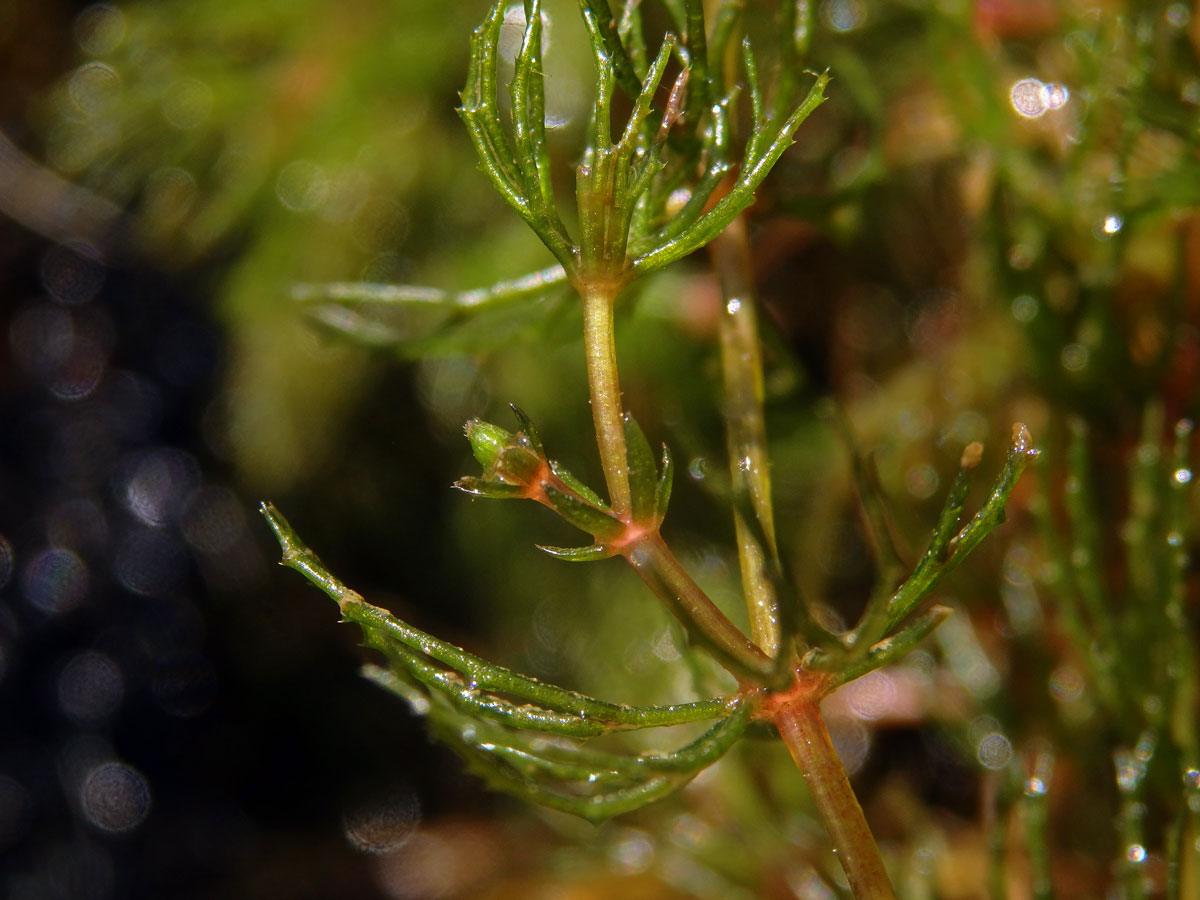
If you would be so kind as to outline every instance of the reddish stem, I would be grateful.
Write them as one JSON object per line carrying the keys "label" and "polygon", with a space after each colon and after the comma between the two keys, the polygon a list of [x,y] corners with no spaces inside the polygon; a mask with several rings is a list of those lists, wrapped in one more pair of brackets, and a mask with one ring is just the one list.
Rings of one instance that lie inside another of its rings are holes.
{"label": "reddish stem", "polygon": [[791,693],[778,699],[771,710],[775,724],[802,774],[856,900],[895,900],[895,895],[875,842],[842,764],[833,746],[819,709],[819,701],[824,692],[824,683],[807,682],[801,673],[801,681]]}

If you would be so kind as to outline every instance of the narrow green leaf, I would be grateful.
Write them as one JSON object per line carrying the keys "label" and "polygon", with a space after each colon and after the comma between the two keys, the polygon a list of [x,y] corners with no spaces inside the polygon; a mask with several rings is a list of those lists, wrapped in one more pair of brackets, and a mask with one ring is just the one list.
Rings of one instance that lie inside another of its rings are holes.
{"label": "narrow green leaf", "polygon": [[743,68],[746,74],[747,90],[749,95],[751,108],[750,116],[751,134],[746,146],[745,155],[747,160],[756,159],[761,152],[761,144],[765,137],[765,127],[766,123],[763,113],[763,99],[756,61],[749,40],[743,40],[742,45]]}
{"label": "narrow green leaf", "polygon": [[510,85],[514,139],[517,163],[523,170],[532,217],[529,224],[556,257],[566,265],[573,257],[574,249],[556,209],[551,180],[551,166],[546,140],[544,86],[542,51],[543,20],[540,0],[525,0],[526,24],[521,48],[514,65],[514,75]]}
{"label": "narrow green leaf", "polygon": [[631,156],[639,146],[639,139],[652,108],[655,96],[675,46],[675,37],[668,33],[663,40],[658,53],[635,100],[620,141],[622,148],[622,163],[627,165]]}
{"label": "narrow green leaf", "polygon": [[812,660],[807,663],[812,667],[822,669],[822,659],[834,666],[835,685],[847,683],[883,666],[899,660],[918,645],[954,612],[947,606],[935,605],[918,616],[898,632],[874,644],[862,658],[848,665],[843,661],[826,655],[821,651],[816,651]]}
{"label": "narrow green leaf", "polygon": [[708,53],[710,79],[713,95],[719,95],[725,92],[723,71],[724,67],[723,63],[735,30],[742,19],[746,0],[727,0],[719,5],[713,20]]}
{"label": "narrow green leaf", "polygon": [[485,661],[413,627],[384,610],[368,603],[358,594],[341,583],[301,541],[285,518],[271,504],[263,503],[261,510],[279,541],[283,555],[282,564],[299,572],[337,603],[345,619],[356,623],[367,633],[378,633],[387,639],[403,645],[457,672],[480,690],[497,692],[544,708],[602,722],[614,728],[640,728],[679,724],[721,717],[728,710],[729,700],[721,699],[653,707],[630,707],[599,700],[577,692],[547,684]]}
{"label": "narrow green leaf", "polygon": [[626,525],[607,511],[594,507],[576,496],[562,492],[550,485],[545,485],[544,491],[550,505],[558,515],[571,524],[596,538],[600,542],[615,538],[624,532]]}
{"label": "narrow green leaf", "polygon": [[412,305],[419,306],[433,305],[450,307],[457,312],[480,309],[547,293],[566,284],[566,272],[560,264],[510,280],[503,281],[484,287],[455,292],[425,286],[388,284],[364,282],[338,282],[293,285],[292,297],[301,302],[330,301],[346,304]]}
{"label": "narrow green leaf", "polygon": [[555,460],[550,460],[549,465],[552,472],[558,478],[569,488],[581,496],[585,501],[602,510],[608,510],[609,506],[598,494],[579,479],[570,471],[562,467]]}
{"label": "narrow green leaf", "polygon": [[791,145],[796,128],[825,100],[824,91],[830,77],[828,73],[820,74],[804,101],[774,133],[772,138],[755,158],[747,158],[732,189],[711,209],[682,231],[677,237],[666,241],[638,257],[632,265],[637,273],[645,273],[656,270],[687,255],[708,243],[728,225],[731,220],[753,203],[755,191],[786,149]]}
{"label": "narrow green leaf", "polygon": [[1024,425],[1018,424],[1013,426],[1012,442],[1002,470],[992,487],[984,504],[976,514],[952,540],[946,570],[952,570],[997,526],[1003,522],[1005,517],[1005,505],[1021,474],[1029,463],[1039,455],[1039,451],[1032,446],[1032,438]]}
{"label": "narrow green leaf", "polygon": [[687,102],[687,116],[692,121],[699,121],[710,102],[709,63],[705,17],[703,0],[685,0],[686,31],[685,36],[692,86]]}
{"label": "narrow green leaf", "polygon": [[573,562],[586,562],[602,560],[613,557],[614,552],[602,544],[594,544],[583,547],[566,548],[544,545],[536,545],[539,549],[558,559]]}
{"label": "narrow green leaf", "polygon": [[646,752],[635,755],[593,750],[587,747],[549,742],[540,736],[527,743],[522,741],[523,736],[493,728],[482,728],[475,737],[489,746],[482,747],[525,765],[529,773],[547,774],[557,779],[581,781],[580,789],[591,790],[593,786],[664,774],[689,776],[712,764],[729,750],[748,724],[752,705],[744,700],[731,706],[729,714],[684,747],[668,752]]}
{"label": "narrow green leaf", "polygon": [[674,467],[672,456],[667,445],[663,443],[662,450],[662,457],[660,473],[655,488],[655,513],[657,521],[661,522],[666,516],[672,491]]}
{"label": "narrow green leaf", "polygon": [[734,713],[682,749],[666,755],[644,754],[636,757],[590,751],[575,752],[569,748],[520,744],[507,735],[489,728],[449,727],[438,729],[438,735],[476,766],[476,771],[500,789],[543,805],[578,815],[595,822],[639,808],[680,788],[698,771],[720,758],[744,731],[749,715],[748,704],[742,704]]}
{"label": "narrow green leaf", "polygon": [[[889,603],[905,572],[905,567],[897,550],[889,528],[886,502],[873,459],[861,450],[848,420],[840,408],[831,405],[833,420],[850,450],[853,474],[869,537],[869,544],[876,567],[875,582],[861,618],[847,643],[853,648],[863,648],[864,643],[878,638],[886,626]],[[967,490],[966,467],[961,467],[947,507],[951,510],[952,524],[945,531],[947,543],[957,525]]]}
{"label": "narrow green leaf", "polygon": [[632,514],[634,522],[641,524],[647,523],[655,519],[657,508],[657,484],[659,475],[653,453],[644,433],[632,415],[625,413],[624,426],[628,465],[628,472],[632,502]]}
{"label": "narrow green leaf", "polygon": [[[775,597],[780,633],[780,648],[772,662],[771,686],[790,683],[793,663],[793,647],[798,637],[810,647],[836,651],[841,649],[841,640],[823,628],[811,613],[812,606],[800,592],[797,579],[791,572],[786,560],[777,553],[762,555],[762,571],[769,581]],[[772,546],[755,509],[748,489],[744,485],[732,497],[734,510],[753,540],[760,547]]]}
{"label": "narrow green leaf", "polygon": [[641,165],[632,167],[628,196],[635,198],[640,202],[666,165],[664,153],[671,130],[683,114],[682,103],[687,91],[689,80],[689,70],[685,69],[680,73],[671,89],[659,126],[652,139],[639,142],[639,152],[643,158]]}
{"label": "narrow green leaf", "polygon": [[638,809],[673,792],[679,785],[679,781],[661,775],[637,784],[612,791],[582,796],[542,785],[520,775],[493,754],[465,743],[458,735],[439,733],[439,737],[457,751],[491,787],[543,806],[576,815],[595,823]]}
{"label": "narrow green leaf", "polygon": [[458,672],[434,665],[418,651],[399,641],[390,639],[384,631],[364,629],[365,645],[384,653],[391,668],[406,672],[411,678],[444,697],[459,711],[469,716],[485,718],[511,727],[577,737],[594,736],[608,733],[614,729],[611,723],[537,706],[529,703],[516,703],[481,688]]}
{"label": "narrow green leaf", "polygon": [[[637,80],[642,80],[647,70],[647,53],[642,29],[641,0],[625,0],[617,27],[617,31],[621,44],[625,49]],[[636,88],[632,91],[626,91],[629,97],[635,96]]]}
{"label": "narrow green leaf", "polygon": [[491,499],[519,499],[525,497],[527,488],[523,485],[511,484],[495,481],[489,481],[479,477],[471,476],[464,476],[453,483],[453,487],[465,493],[480,497]]}
{"label": "narrow green leaf", "polygon": [[[633,30],[629,22],[637,13],[638,3],[626,4],[620,27],[613,19],[607,0],[580,0],[581,13],[593,43],[599,43],[610,60],[617,82],[629,98],[637,98],[641,89],[641,83],[634,60],[626,49],[625,41]],[[640,50],[643,67],[645,56],[645,47],[640,42],[634,46]],[[636,34],[640,38],[640,18],[633,19],[638,27]]]}
{"label": "narrow green leaf", "polygon": [[526,438],[531,448],[540,456],[545,456],[545,450],[538,431],[532,421],[522,409],[514,404],[510,404],[510,408],[520,423],[520,431]]}

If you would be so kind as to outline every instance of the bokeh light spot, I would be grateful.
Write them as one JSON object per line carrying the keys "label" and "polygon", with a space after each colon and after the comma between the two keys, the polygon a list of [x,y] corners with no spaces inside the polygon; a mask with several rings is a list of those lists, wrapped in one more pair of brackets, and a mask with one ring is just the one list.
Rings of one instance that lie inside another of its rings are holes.
{"label": "bokeh light spot", "polygon": [[1034,118],[1043,115],[1047,108],[1043,82],[1037,79],[1028,78],[1020,80],[1013,84],[1011,91],[1011,101],[1013,109],[1020,115],[1027,118]]}
{"label": "bokeh light spot", "polygon": [[53,245],[43,256],[40,275],[43,287],[50,296],[62,303],[72,305],[83,304],[93,299],[102,287],[105,277],[104,269],[95,258],[95,249],[85,246]]}
{"label": "bokeh light spot", "polygon": [[1037,316],[1039,309],[1038,301],[1033,297],[1027,294],[1017,296],[1012,302],[1011,309],[1013,317],[1018,321],[1024,324],[1031,322]]}
{"label": "bokeh light spot", "polygon": [[420,805],[414,793],[408,789],[394,788],[379,794],[375,794],[354,804],[343,816],[344,833],[347,839],[354,847],[364,852],[379,855],[391,854],[399,850],[412,837],[421,818]]}
{"label": "bokeh light spot", "polygon": [[183,576],[186,558],[182,549],[176,540],[159,532],[146,529],[139,529],[129,534],[117,549],[114,567],[116,576],[123,586],[135,593],[145,596],[163,595],[176,586]]}
{"label": "bokeh light spot", "polygon": [[139,457],[133,465],[133,472],[126,482],[124,491],[126,506],[137,518],[147,525],[160,526],[175,521],[179,516],[197,478],[197,464],[189,454],[174,448],[160,448],[147,451]]}
{"label": "bokeh light spot", "polygon": [[68,94],[78,110],[88,116],[97,117],[107,112],[120,88],[121,80],[115,69],[108,65],[98,62],[91,62],[78,67],[70,76],[68,82]]}
{"label": "bokeh light spot", "polygon": [[123,699],[125,687],[122,672],[115,662],[105,654],[93,651],[85,651],[73,656],[61,670],[57,684],[57,694],[60,708],[69,717],[83,724],[92,724],[105,720],[115,713]]}
{"label": "bokeh light spot", "polygon": [[1063,348],[1060,355],[1060,361],[1063,368],[1069,372],[1079,372],[1087,367],[1090,356],[1089,349],[1080,343],[1070,343]]}
{"label": "bokeh light spot", "polygon": [[148,782],[139,772],[127,765],[116,762],[106,762],[91,770],[85,778],[79,792],[80,808],[86,820],[99,830],[111,833],[126,833],[138,827],[149,813],[151,805],[151,792]]}
{"label": "bokeh light spot", "polygon": [[1004,768],[1012,758],[1012,744],[1006,736],[998,732],[993,732],[983,736],[977,747],[977,757],[980,764],[989,769],[996,770]]}
{"label": "bokeh light spot", "polygon": [[22,585],[25,598],[34,607],[42,612],[52,615],[67,613],[80,605],[86,597],[89,585],[89,575],[87,565],[74,553],[64,548],[50,548],[39,553],[27,564],[22,574]]}
{"label": "bokeh light spot", "polygon": [[909,468],[905,477],[906,488],[912,496],[918,499],[927,499],[933,496],[937,491],[940,481],[938,473],[932,466],[922,463]]}
{"label": "bokeh light spot", "polygon": [[183,534],[190,545],[201,552],[215,555],[229,551],[245,536],[246,521],[242,502],[232,490],[222,486],[205,486],[194,491],[188,500],[181,522]]}
{"label": "bokeh light spot", "polygon": [[327,197],[329,189],[329,180],[323,168],[309,160],[296,160],[283,167],[276,178],[276,194],[280,202],[288,209],[298,212],[312,211],[321,205]]}
{"label": "bokeh light spot", "polygon": [[74,25],[74,36],[77,44],[83,52],[95,56],[102,56],[115,50],[121,44],[126,32],[125,16],[115,7],[106,3],[98,3],[87,7],[77,15]]}
{"label": "bokeh light spot", "polygon": [[866,11],[864,5],[858,0],[827,0],[822,5],[821,10],[822,16],[828,26],[833,30],[839,32],[849,32],[862,25],[866,17]]}

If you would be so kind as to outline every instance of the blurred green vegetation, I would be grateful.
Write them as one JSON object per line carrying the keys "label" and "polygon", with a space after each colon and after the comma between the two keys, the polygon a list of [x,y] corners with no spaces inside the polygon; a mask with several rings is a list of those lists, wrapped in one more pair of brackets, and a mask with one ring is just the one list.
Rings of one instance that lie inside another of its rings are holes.
{"label": "blurred green vegetation", "polygon": [[[959,610],[926,649],[831,712],[850,761],[858,754],[862,799],[905,897],[1200,897],[1200,787],[1196,655],[1200,618],[1194,568],[1197,504],[1178,419],[1196,415],[1200,355],[1200,8],[1181,2],[827,0],[795,7],[809,30],[796,66],[833,71],[828,103],[807,122],[752,209],[754,265],[767,316],[768,413],[781,544],[809,594],[826,598],[831,619],[853,619],[873,578],[857,520],[846,453],[820,411],[829,396],[843,406],[877,465],[899,545],[913,555],[923,544],[965,442],[986,443],[985,471],[997,469],[1014,419],[1028,423],[1045,459],[1010,506],[1011,521],[941,592]],[[212,409],[211,445],[230,460],[247,495],[277,498],[329,563],[358,542],[395,571],[394,588],[417,624],[479,622],[469,641],[503,662],[601,696],[643,704],[714,689],[703,667],[679,684],[681,647],[665,615],[616,563],[579,572],[532,549],[568,541],[539,510],[472,502],[447,488],[471,464],[460,423],[520,403],[573,471],[598,484],[575,305],[553,294],[468,318],[353,307],[353,332],[378,324],[382,338],[357,347],[329,333],[292,294],[295,283],[360,280],[471,288],[545,267],[550,257],[489,188],[455,113],[477,4],[397,0],[225,3],[174,0],[88,6],[75,21],[80,64],[47,94],[35,117],[49,167],[132,211],[137,252],[210,284],[229,338],[226,382]],[[562,838],[528,878],[600,885],[611,869],[649,897],[836,897],[832,862],[784,748],[764,741],[742,748],[676,800],[597,830],[548,817],[541,826]],[[649,434],[673,447],[683,472],[666,528],[703,586],[736,618],[741,610],[730,519],[706,489],[725,469],[714,328],[721,294],[701,258],[667,271],[621,302],[617,327],[625,400]],[[555,178],[569,188],[590,76],[572,3],[549,6]],[[746,30],[756,37],[772,27],[775,5],[749,0]]]}

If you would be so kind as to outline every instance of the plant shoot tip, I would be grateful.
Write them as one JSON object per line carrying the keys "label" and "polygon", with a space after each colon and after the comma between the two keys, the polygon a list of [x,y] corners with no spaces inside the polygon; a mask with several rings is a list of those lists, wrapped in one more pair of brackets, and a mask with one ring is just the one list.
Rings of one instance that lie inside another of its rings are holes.
{"label": "plant shoot tip", "polygon": [[1039,452],[1032,446],[1032,437],[1028,429],[1023,423],[1018,422],[1013,424],[1012,429],[1012,435],[1011,452],[1015,454],[1025,455],[1031,458],[1035,457]]}
{"label": "plant shoot tip", "polygon": [[965,470],[969,471],[975,469],[979,464],[982,458],[984,448],[982,442],[974,441],[966,445],[962,453],[960,460],[960,467]]}

